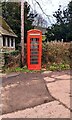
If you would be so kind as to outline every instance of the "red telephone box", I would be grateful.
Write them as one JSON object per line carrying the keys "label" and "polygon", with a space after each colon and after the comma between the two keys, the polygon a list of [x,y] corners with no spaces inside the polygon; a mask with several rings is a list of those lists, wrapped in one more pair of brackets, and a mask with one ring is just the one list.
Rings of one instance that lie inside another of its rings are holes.
{"label": "red telephone box", "polygon": [[31,29],[33,30],[29,30],[27,33],[27,59],[28,69],[31,70],[40,70],[41,68],[41,62],[42,48],[42,32],[41,31],[36,29]]}

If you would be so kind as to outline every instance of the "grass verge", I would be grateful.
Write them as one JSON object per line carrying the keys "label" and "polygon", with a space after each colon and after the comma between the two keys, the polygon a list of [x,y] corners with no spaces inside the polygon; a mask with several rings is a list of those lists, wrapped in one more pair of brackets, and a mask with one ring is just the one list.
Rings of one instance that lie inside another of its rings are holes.
{"label": "grass verge", "polygon": [[58,71],[67,70],[71,69],[69,64],[59,63],[61,64],[52,63],[54,64],[48,65],[46,64],[42,65],[42,69],[40,70],[28,70],[27,66],[22,67],[24,68],[19,67],[13,68],[4,68],[3,72],[6,73],[16,72],[20,72],[33,73],[37,72],[50,71]]}

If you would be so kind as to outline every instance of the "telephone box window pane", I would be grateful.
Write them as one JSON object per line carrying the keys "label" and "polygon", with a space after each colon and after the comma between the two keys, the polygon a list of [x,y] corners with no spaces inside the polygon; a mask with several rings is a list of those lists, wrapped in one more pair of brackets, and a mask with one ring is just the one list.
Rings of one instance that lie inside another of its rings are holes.
{"label": "telephone box window pane", "polygon": [[31,51],[31,53],[32,55],[37,54],[38,54],[38,51]]}
{"label": "telephone box window pane", "polygon": [[33,59],[38,60],[39,55],[38,57],[38,55],[34,56],[36,55],[32,55],[31,54],[30,59]]}
{"label": "telephone box window pane", "polygon": [[38,64],[38,60],[39,56],[37,54],[36,56],[34,55],[32,56],[31,54],[30,59],[30,63],[33,64]]}
{"label": "telephone box window pane", "polygon": [[38,61],[30,61],[30,64],[38,64]]}
{"label": "telephone box window pane", "polygon": [[30,64],[38,64],[39,55],[38,57],[39,49],[39,38],[31,38],[30,41],[30,55],[31,53],[30,58]]}
{"label": "telephone box window pane", "polygon": [[30,41],[31,44],[38,44],[39,40],[39,38],[31,38]]}
{"label": "telephone box window pane", "polygon": [[38,61],[38,59],[34,58],[29,59],[33,61]]}

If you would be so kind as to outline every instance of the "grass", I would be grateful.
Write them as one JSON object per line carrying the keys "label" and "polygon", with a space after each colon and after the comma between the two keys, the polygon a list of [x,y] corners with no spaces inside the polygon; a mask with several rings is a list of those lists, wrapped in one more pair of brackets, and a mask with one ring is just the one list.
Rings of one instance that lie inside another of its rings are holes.
{"label": "grass", "polygon": [[46,69],[47,70],[55,71],[55,70],[59,71],[63,70],[67,70],[70,69],[70,65],[68,64],[62,63],[58,64],[54,63],[52,65],[48,65]]}
{"label": "grass", "polygon": [[13,68],[4,68],[4,71],[2,72],[8,73],[15,72],[19,72],[30,73],[41,72],[40,70],[28,70],[27,66],[22,67],[24,68],[19,67]]}
{"label": "grass", "polygon": [[54,63],[50,65],[43,65],[41,70],[28,70],[27,66],[22,67],[24,68],[19,67],[13,68],[4,68],[4,71],[5,73],[18,72],[31,73],[44,72],[46,70],[47,71],[51,70],[49,71],[56,71],[69,70],[70,69],[70,65],[68,64],[62,63],[58,64]]}

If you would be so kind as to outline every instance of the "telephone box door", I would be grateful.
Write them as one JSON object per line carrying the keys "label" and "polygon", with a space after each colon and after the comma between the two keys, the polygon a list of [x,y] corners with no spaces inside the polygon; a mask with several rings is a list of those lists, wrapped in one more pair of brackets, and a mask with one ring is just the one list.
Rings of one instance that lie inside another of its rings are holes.
{"label": "telephone box door", "polygon": [[33,30],[29,30],[28,32],[27,41],[27,54],[28,58],[27,56],[28,64],[28,69],[33,70],[40,70],[41,68],[41,61],[42,47],[42,32],[39,30],[35,30],[37,29]]}

